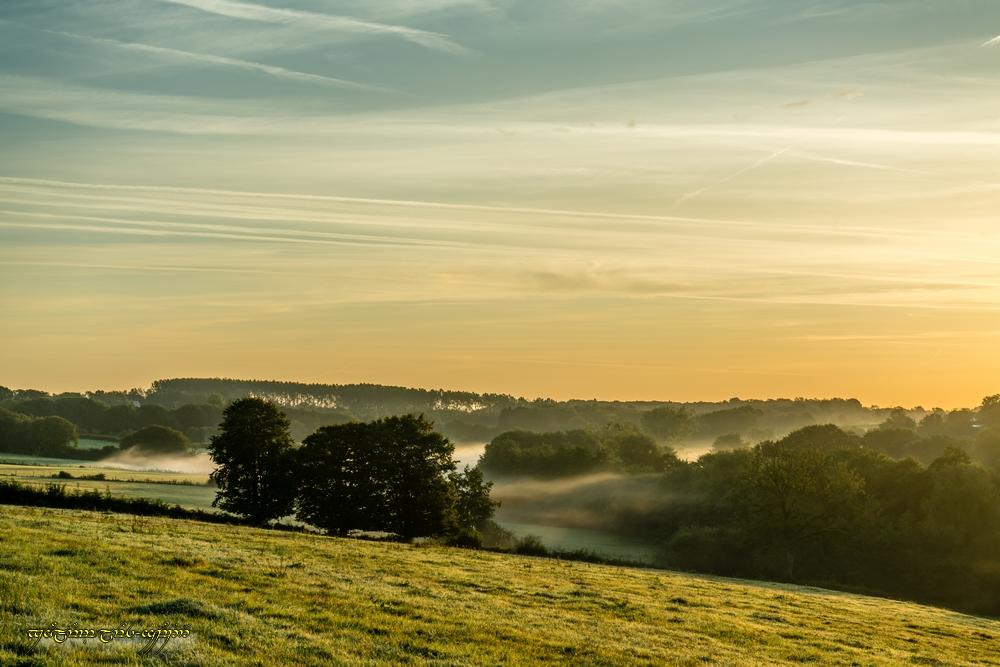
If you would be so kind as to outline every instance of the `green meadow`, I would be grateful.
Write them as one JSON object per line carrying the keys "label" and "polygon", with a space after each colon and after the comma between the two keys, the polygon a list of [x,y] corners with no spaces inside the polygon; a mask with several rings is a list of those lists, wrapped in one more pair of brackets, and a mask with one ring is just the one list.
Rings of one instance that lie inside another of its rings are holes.
{"label": "green meadow", "polygon": [[[818,589],[456,549],[430,544],[382,543],[129,515],[4,506],[0,516],[0,665],[89,665],[161,663],[175,665],[465,665],[578,664],[591,665],[766,665],[811,663],[827,665],[1000,665],[1000,621],[913,604]],[[171,641],[158,657],[139,657],[139,646],[121,641],[56,644],[46,638],[33,650],[28,649],[28,628],[118,628],[125,622],[138,628],[184,628],[192,636]]]}
{"label": "green meadow", "polygon": [[[162,471],[135,471],[103,466],[98,462],[84,465],[37,465],[32,463],[14,464],[0,463],[0,480],[11,481],[38,486],[53,484],[65,485],[68,491],[95,491],[128,498],[150,498],[192,509],[210,509],[216,492],[215,486],[207,486],[208,476],[204,474],[192,474]],[[59,473],[68,473],[73,478],[58,478]],[[101,474],[105,479],[92,479]]]}

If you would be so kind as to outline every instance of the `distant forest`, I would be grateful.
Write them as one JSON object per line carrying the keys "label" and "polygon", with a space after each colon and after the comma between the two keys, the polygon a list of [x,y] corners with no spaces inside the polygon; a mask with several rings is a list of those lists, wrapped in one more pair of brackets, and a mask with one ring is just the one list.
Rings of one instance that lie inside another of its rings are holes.
{"label": "distant forest", "polygon": [[[735,398],[721,402],[634,402],[536,399],[530,400],[509,395],[422,389],[365,384],[335,385],[256,380],[186,378],[158,380],[149,388],[124,391],[94,391],[53,395],[37,390],[0,388],[0,408],[31,418],[61,417],[76,426],[80,435],[116,439],[144,427],[158,425],[177,429],[195,443],[206,443],[215,433],[225,406],[242,397],[260,397],[279,405],[291,420],[293,437],[300,440],[324,425],[363,421],[403,414],[424,414],[438,430],[456,442],[486,442],[505,432],[517,430],[540,432],[601,429],[608,424],[629,424],[658,439],[712,443],[716,438],[739,436],[749,442],[778,437],[807,425],[834,423],[846,428],[870,429],[902,410],[909,419],[920,421],[932,414],[945,421],[969,422],[975,413],[971,410],[948,413],[923,408],[865,407],[855,399],[790,399],[746,400]],[[672,424],[673,413],[681,409],[690,417],[681,424]]]}

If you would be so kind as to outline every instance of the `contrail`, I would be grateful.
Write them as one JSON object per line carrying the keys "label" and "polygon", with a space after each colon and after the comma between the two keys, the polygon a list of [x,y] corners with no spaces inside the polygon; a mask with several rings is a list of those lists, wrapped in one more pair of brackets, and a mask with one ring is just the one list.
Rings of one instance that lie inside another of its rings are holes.
{"label": "contrail", "polygon": [[229,0],[162,0],[160,1],[191,7],[205,12],[228,17],[267,23],[297,25],[314,29],[321,29],[360,34],[382,34],[395,35],[425,47],[450,52],[462,52],[466,50],[443,34],[408,27],[360,20],[347,17],[307,11],[272,7]]}
{"label": "contrail", "polygon": [[182,60],[208,63],[256,71],[286,79],[304,82],[344,87],[386,93],[397,93],[398,91],[348,80],[307,73],[272,65],[239,59],[132,42],[126,42],[108,38],[102,38],[67,32],[41,29],[40,32],[69,38],[96,44],[101,44],[119,48],[168,56]]}
{"label": "contrail", "polygon": [[[7,176],[0,175],[0,183],[104,191],[133,192],[148,192],[183,195],[233,196],[269,200],[359,204],[448,211],[467,211],[565,217],[581,219],[630,221],[635,223],[662,224],[714,225],[763,229],[810,231],[826,235],[869,234],[896,236],[912,236],[915,232],[900,232],[894,229],[860,225],[844,226],[833,229],[819,225],[791,225],[783,223],[684,216],[618,213],[613,212],[451,203],[430,201],[355,197],[331,195],[298,194],[152,185],[121,185]],[[933,234],[922,232],[926,236],[951,236],[950,233]],[[774,159],[777,155],[762,158],[758,163]],[[792,149],[782,149],[782,153]]]}
{"label": "contrail", "polygon": [[695,198],[721,185],[731,182],[740,176],[758,168],[786,153],[791,150],[790,146],[777,151],[758,160],[715,182],[693,191],[683,194],[674,202],[673,206],[676,207],[687,201]]}
{"label": "contrail", "polygon": [[[202,223],[189,223],[129,220],[117,218],[68,214],[54,214],[8,210],[0,210],[0,215],[15,217],[26,217],[50,220],[76,220],[89,225],[78,225],[0,222],[0,226],[8,227],[82,229],[112,232],[117,229],[125,233],[140,233],[144,235],[177,235],[244,240],[345,245],[464,247],[468,244],[457,242],[429,241],[420,239],[373,235],[310,231],[289,229],[263,228]],[[127,227],[138,227],[143,229],[125,229],[106,225],[119,225]]]}

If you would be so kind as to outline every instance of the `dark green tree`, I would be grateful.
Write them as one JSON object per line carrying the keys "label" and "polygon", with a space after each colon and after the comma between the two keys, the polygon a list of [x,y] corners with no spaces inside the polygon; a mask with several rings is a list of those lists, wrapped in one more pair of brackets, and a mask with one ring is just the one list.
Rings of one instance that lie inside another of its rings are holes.
{"label": "dark green tree", "polygon": [[350,530],[385,530],[391,519],[384,469],[389,465],[368,424],[350,423],[323,427],[304,439],[302,448],[297,453],[298,487],[296,514],[298,519],[332,534],[344,535]]}
{"label": "dark green tree", "polygon": [[42,456],[61,456],[65,454],[67,449],[73,446],[78,439],[78,432],[76,426],[64,418],[56,416],[46,416],[28,422],[23,426],[27,429],[26,438],[36,453]]}
{"label": "dark green tree", "polygon": [[901,408],[895,408],[890,413],[889,417],[879,425],[878,429],[889,430],[916,430],[917,424],[915,420],[911,417],[907,411]]}
{"label": "dark green tree", "polygon": [[491,499],[490,493],[494,483],[485,481],[482,471],[478,467],[472,468],[466,466],[463,471],[451,473],[450,478],[456,493],[455,511],[456,519],[459,528],[465,530],[482,531],[493,516],[499,502]]}
{"label": "dark green tree", "polygon": [[209,451],[212,459],[218,466],[211,476],[219,488],[213,505],[236,514],[247,517],[259,524],[288,515],[292,511],[296,490],[294,455],[294,442],[289,431],[289,420],[273,403],[257,398],[246,398],[235,401],[225,409],[219,434],[212,437]]}
{"label": "dark green tree", "polygon": [[142,428],[124,437],[120,442],[121,449],[131,449],[146,454],[159,454],[184,455],[192,452],[192,445],[189,439],[182,433],[169,427],[155,425]]}
{"label": "dark green tree", "polygon": [[457,474],[453,458],[453,445],[422,416],[407,415],[382,419],[367,423],[353,423],[323,427],[305,439],[298,456],[300,481],[296,517],[336,535],[353,529],[388,531],[408,537],[452,534],[459,530],[475,530],[492,515],[493,505],[489,499],[489,487],[477,470]]}
{"label": "dark green tree", "polygon": [[691,433],[694,423],[691,415],[685,408],[676,408],[669,406],[662,406],[642,413],[640,420],[643,430],[659,440],[664,441],[673,441],[678,440]]}
{"label": "dark green tree", "polygon": [[995,394],[984,398],[978,412],[978,419],[981,424],[988,427],[1000,427],[1000,394]]}
{"label": "dark green tree", "polygon": [[454,447],[452,443],[433,429],[433,425],[423,416],[406,415],[378,420],[372,424],[379,447],[391,461],[388,471],[387,495],[394,514],[388,530],[410,537],[443,534],[452,529],[455,522],[454,513],[455,493],[448,477],[456,468],[453,458]]}
{"label": "dark green tree", "polygon": [[843,462],[835,461],[828,453],[810,445],[764,442],[754,447],[747,476],[744,481],[747,507],[750,511],[748,519],[753,525],[754,533],[775,549],[778,568],[775,574],[789,580],[795,579],[803,558],[808,554],[822,554],[824,546],[842,539],[864,493],[864,480]]}

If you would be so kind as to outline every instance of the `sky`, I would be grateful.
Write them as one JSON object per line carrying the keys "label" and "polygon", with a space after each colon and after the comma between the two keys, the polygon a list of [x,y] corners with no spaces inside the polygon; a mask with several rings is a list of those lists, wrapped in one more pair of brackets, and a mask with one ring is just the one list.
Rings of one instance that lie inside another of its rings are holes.
{"label": "sky", "polygon": [[163,377],[242,377],[340,383],[365,382],[566,398],[696,400],[780,397],[855,397],[873,405],[972,406],[1000,387],[1000,4],[993,0],[205,0],[3,0],[0,17],[0,385],[61,391],[139,387]]}

